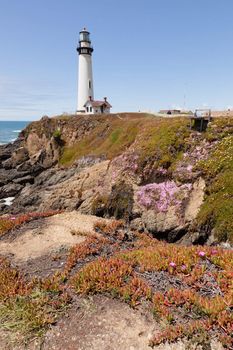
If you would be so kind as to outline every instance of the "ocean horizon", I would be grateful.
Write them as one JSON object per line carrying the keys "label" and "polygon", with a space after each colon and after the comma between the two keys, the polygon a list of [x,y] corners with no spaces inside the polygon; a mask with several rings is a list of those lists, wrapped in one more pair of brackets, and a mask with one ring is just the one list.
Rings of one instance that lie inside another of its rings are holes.
{"label": "ocean horizon", "polygon": [[16,140],[19,134],[30,122],[31,121],[0,121],[0,145],[1,145],[13,142]]}

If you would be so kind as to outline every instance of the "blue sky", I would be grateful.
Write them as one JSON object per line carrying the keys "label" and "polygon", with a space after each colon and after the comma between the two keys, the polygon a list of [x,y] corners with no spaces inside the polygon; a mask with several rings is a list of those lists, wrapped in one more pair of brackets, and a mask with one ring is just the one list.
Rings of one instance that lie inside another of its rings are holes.
{"label": "blue sky", "polygon": [[90,31],[94,48],[93,61],[95,98],[108,97],[113,106],[113,111],[155,111],[161,108],[183,107],[192,108],[206,106],[217,109],[221,109],[233,106],[233,0],[74,0],[0,0],[0,120],[26,120],[39,119],[44,113],[51,116],[65,112],[72,112],[76,109],[77,99],[77,72],[78,56],[75,50],[78,40],[78,33],[85,25]]}

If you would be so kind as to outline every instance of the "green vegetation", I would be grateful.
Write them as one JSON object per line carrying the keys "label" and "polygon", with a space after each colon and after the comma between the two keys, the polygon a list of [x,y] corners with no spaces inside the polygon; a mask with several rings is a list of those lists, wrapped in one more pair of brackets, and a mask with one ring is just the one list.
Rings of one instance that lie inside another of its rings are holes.
{"label": "green vegetation", "polygon": [[148,182],[153,174],[158,168],[165,169],[172,171],[178,161],[186,150],[188,146],[187,142],[190,132],[187,118],[180,118],[164,119],[155,119],[153,122],[145,124],[143,129],[135,145],[135,149],[139,156],[138,163],[138,172],[142,174],[142,181]]}
{"label": "green vegetation", "polygon": [[75,160],[80,158],[84,156],[93,155],[100,156],[105,155],[108,159],[112,159],[116,156],[119,155],[133,143],[143,123],[142,119],[122,120],[116,117],[112,117],[111,122],[107,119],[103,119],[101,123],[98,123],[94,129],[86,136],[81,139],[75,144],[69,147],[65,147],[62,155],[60,160],[60,164],[64,165],[68,165],[72,164]]}
{"label": "green vegetation", "polygon": [[228,240],[233,243],[233,181],[232,183],[233,175],[233,120],[228,119],[216,120],[216,126],[207,131],[207,135],[209,138],[216,139],[217,135],[221,140],[216,146],[206,161],[200,161],[198,167],[202,172],[207,181],[206,198],[199,212],[197,220],[197,225],[198,229],[207,230],[208,232],[213,228],[215,236],[219,241],[224,241]]}
{"label": "green vegetation", "polygon": [[163,119],[147,115],[137,116],[130,118],[118,118],[113,115],[111,120],[107,119],[102,119],[101,123],[98,123],[94,129],[86,136],[81,139],[75,144],[69,147],[64,148],[60,161],[61,165],[70,165],[77,159],[83,156],[92,155],[100,156],[105,155],[107,159],[112,159],[120,154],[132,145],[134,152],[139,155],[138,164],[139,162],[139,169],[144,166],[148,162],[155,167],[160,166],[164,166],[168,168],[179,156],[186,146],[184,141],[189,135],[188,122],[186,118],[181,118]]}
{"label": "green vegetation", "polygon": [[60,129],[56,129],[53,133],[53,137],[58,140],[62,139],[61,138],[61,130]]}

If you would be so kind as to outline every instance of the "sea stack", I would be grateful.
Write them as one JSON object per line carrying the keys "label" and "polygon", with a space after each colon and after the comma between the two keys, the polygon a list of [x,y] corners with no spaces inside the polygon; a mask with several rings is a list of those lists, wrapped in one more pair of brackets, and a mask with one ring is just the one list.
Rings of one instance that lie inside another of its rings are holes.
{"label": "sea stack", "polygon": [[79,34],[79,44],[77,48],[79,55],[78,83],[78,100],[77,113],[86,113],[84,106],[86,102],[90,99],[94,100],[93,76],[92,71],[92,57],[93,47],[91,46],[90,33],[84,28]]}

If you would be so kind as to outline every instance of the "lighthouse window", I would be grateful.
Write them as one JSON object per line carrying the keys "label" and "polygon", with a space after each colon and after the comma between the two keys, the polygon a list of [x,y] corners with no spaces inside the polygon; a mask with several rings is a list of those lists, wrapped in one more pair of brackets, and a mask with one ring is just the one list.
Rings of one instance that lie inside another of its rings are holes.
{"label": "lighthouse window", "polygon": [[89,79],[89,89],[91,89],[91,81]]}
{"label": "lighthouse window", "polygon": [[81,32],[80,35],[80,41],[89,41],[89,33]]}

